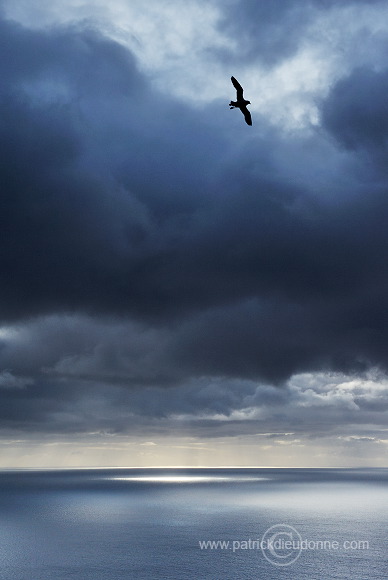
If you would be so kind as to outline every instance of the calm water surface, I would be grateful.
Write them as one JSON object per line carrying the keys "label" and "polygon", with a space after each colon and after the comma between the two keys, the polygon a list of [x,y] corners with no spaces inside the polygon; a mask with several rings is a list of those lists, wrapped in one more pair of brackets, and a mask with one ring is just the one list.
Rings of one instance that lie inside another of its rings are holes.
{"label": "calm water surface", "polygon": [[387,535],[388,507],[388,469],[98,469],[92,470],[9,470],[0,472],[0,580],[120,580],[124,579],[199,580],[281,579],[310,580],[319,579],[386,580],[388,576]]}

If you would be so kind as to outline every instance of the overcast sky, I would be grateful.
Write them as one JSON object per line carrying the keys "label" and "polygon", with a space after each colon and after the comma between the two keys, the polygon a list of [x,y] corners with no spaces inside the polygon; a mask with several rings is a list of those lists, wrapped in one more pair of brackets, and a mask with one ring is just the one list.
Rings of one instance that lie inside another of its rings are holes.
{"label": "overcast sky", "polygon": [[[388,3],[381,0],[113,0],[0,0],[0,182],[1,186],[0,237],[0,466],[87,466],[228,465],[329,466],[388,465]],[[253,127],[247,126],[239,110],[229,110],[228,102],[235,97],[231,74],[239,80],[251,105]]]}

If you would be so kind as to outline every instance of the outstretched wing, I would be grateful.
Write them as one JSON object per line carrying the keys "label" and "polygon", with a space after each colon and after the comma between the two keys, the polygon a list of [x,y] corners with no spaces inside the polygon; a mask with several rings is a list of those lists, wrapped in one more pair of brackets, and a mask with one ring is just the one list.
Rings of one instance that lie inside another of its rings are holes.
{"label": "outstretched wing", "polygon": [[232,76],[231,79],[232,83],[235,88],[237,92],[237,100],[239,100],[243,99],[243,89],[237,80]]}
{"label": "outstretched wing", "polygon": [[241,108],[241,112],[243,113],[245,120],[248,125],[252,126],[252,122],[251,115],[250,111],[248,110],[246,106],[242,107]]}

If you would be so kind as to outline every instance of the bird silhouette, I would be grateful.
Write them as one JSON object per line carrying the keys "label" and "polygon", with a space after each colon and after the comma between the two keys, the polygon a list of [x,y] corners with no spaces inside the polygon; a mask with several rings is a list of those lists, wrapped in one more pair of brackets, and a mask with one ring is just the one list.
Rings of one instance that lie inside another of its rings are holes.
{"label": "bird silhouette", "polygon": [[237,95],[237,100],[229,102],[230,109],[239,108],[243,114],[245,119],[246,123],[251,126],[252,124],[251,114],[246,105],[250,104],[250,101],[243,99],[243,89],[237,80],[232,76],[231,79],[233,85],[236,89]]}

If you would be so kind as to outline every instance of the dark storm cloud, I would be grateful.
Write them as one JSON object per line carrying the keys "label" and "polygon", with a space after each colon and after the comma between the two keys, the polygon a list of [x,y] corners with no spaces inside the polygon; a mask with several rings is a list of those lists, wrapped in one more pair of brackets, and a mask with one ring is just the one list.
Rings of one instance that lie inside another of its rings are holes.
{"label": "dark storm cloud", "polygon": [[379,152],[386,152],[388,141],[388,123],[387,104],[388,82],[388,71],[385,69],[377,71],[365,67],[355,69],[351,74],[337,83],[324,103],[322,109],[322,118],[324,126],[333,134],[340,144],[352,150],[364,149],[369,150],[379,158]]}
{"label": "dark storm cloud", "polygon": [[[384,102],[387,85],[387,72],[357,69],[334,85],[322,106],[322,127],[306,136],[283,136],[256,113],[257,131],[246,137],[247,126],[230,126],[227,106],[221,111],[218,103],[200,111],[159,93],[142,76],[128,50],[86,28],[34,32],[2,21],[0,110],[1,178],[0,315],[17,333],[0,335],[2,418],[8,425],[65,430],[137,425],[133,415],[164,418],[172,414],[230,414],[258,403],[257,382],[283,383],[294,373],[319,370],[365,371],[372,365],[387,370],[388,254],[388,184],[380,161],[386,152]],[[280,405],[273,386],[267,389],[268,405]],[[361,400],[370,414],[375,401]],[[288,13],[297,4],[285,2],[282,9]],[[274,3],[268,17],[276,22]],[[290,49],[279,45],[274,55]]]}
{"label": "dark storm cloud", "polygon": [[[3,233],[1,260],[2,282],[2,317],[6,319],[41,311],[76,306],[89,283],[97,283],[98,269],[102,262],[107,263],[115,243],[111,236],[117,212],[102,183],[81,166],[84,141],[81,135],[82,127],[77,120],[77,111],[72,101],[96,90],[107,99],[112,98],[117,82],[116,73],[128,94],[136,94],[137,79],[130,58],[119,48],[90,34],[64,33],[33,33],[3,22],[2,38],[8,50],[3,51],[1,109],[1,144],[4,154],[1,161],[2,199],[1,226]],[[111,196],[129,208],[129,202],[112,189]]]}
{"label": "dark storm cloud", "polygon": [[170,280],[163,280],[166,261],[190,219],[190,215],[203,199],[204,173],[211,178],[212,167],[202,172],[202,166],[209,152],[209,145],[195,146],[194,117],[177,103],[171,104],[160,96],[156,107],[129,54],[116,44],[87,31],[31,32],[3,22],[3,41],[7,49],[2,63],[1,126],[0,138],[3,154],[0,170],[3,185],[1,223],[3,236],[0,266],[3,274],[1,289],[1,317],[7,319],[48,311],[68,309],[116,309],[120,311],[154,310],[158,302],[167,307]]}

